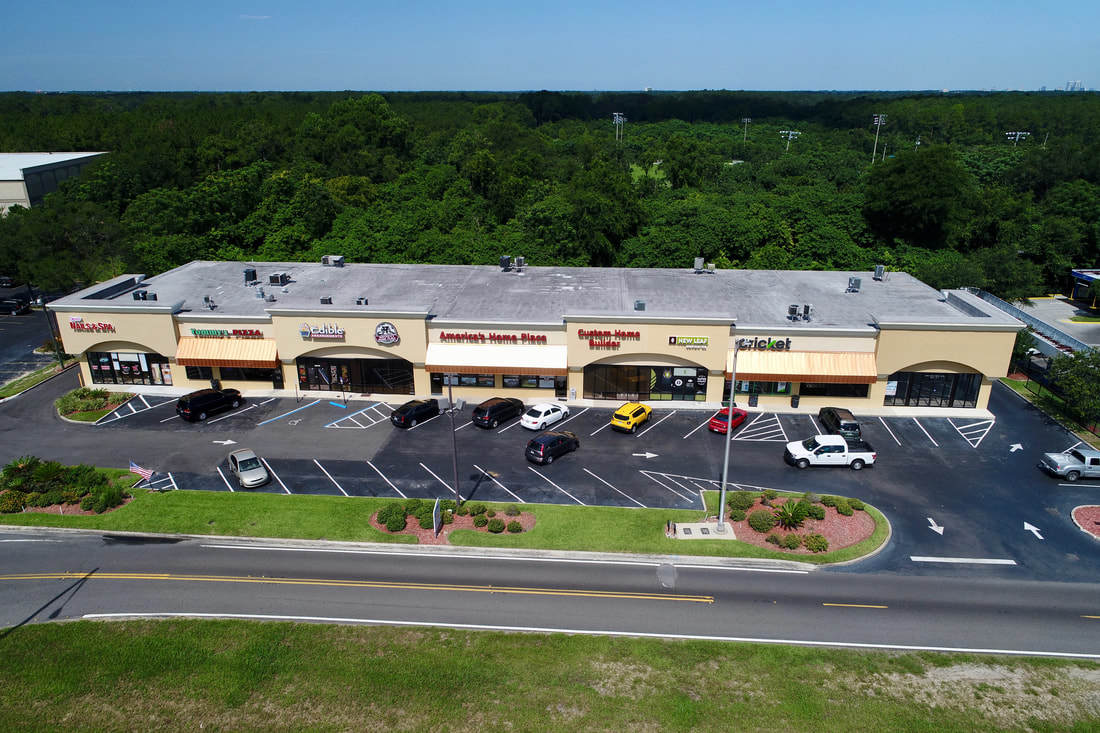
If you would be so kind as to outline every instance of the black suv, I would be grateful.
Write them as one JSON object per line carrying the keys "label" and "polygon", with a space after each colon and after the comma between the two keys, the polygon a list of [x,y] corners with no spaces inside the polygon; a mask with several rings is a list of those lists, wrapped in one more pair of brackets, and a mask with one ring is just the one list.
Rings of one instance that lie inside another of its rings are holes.
{"label": "black suv", "polygon": [[390,418],[393,425],[402,428],[408,428],[415,427],[418,423],[439,415],[440,412],[436,398],[425,400],[413,400],[405,403],[393,411]]}
{"label": "black suv", "polygon": [[819,410],[818,418],[826,433],[835,434],[851,439],[861,439],[860,425],[849,410],[843,408],[829,407],[824,407]]}
{"label": "black suv", "polygon": [[244,400],[239,391],[234,389],[212,389],[208,388],[196,391],[181,397],[177,403],[176,412],[182,419],[192,422],[207,420],[208,415],[225,410],[239,407]]}
{"label": "black suv", "polygon": [[0,313],[6,313],[12,315],[17,315],[29,312],[30,308],[27,302],[19,299],[2,299],[0,302]]}
{"label": "black suv", "polygon": [[530,440],[527,444],[525,454],[527,460],[539,464],[550,464],[555,458],[579,448],[579,440],[573,432],[567,431],[547,431]]}
{"label": "black suv", "polygon": [[495,397],[481,403],[473,410],[472,421],[475,425],[488,428],[496,428],[499,423],[519,417],[525,409],[525,405],[522,400],[514,398],[505,398]]}

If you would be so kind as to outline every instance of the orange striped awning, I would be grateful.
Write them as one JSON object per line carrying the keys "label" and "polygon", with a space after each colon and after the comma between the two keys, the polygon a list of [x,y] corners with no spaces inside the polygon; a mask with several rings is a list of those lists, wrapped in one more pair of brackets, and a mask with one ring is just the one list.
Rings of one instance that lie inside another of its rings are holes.
{"label": "orange striped awning", "polygon": [[[871,352],[813,352],[738,350],[736,357],[736,376],[737,380],[871,384],[877,380],[877,367],[875,354]],[[733,370],[733,351],[727,362],[726,377],[730,376]]]}
{"label": "orange striped awning", "polygon": [[224,366],[250,368],[275,368],[278,364],[276,341],[272,339],[245,339],[181,337],[178,346],[176,360],[178,364],[186,366]]}

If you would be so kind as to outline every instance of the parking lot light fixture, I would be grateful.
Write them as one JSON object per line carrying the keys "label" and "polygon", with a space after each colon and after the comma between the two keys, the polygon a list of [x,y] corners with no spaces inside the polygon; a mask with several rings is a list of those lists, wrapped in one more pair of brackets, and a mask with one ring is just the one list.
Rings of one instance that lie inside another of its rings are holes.
{"label": "parking lot light fixture", "polygon": [[455,406],[453,396],[453,381],[457,378],[457,374],[447,374],[446,377],[448,385],[448,407],[447,411],[450,421],[452,445],[452,457],[454,488],[456,508],[461,505],[461,497],[459,491],[459,478],[457,460],[457,450],[456,431],[454,419]]}
{"label": "parking lot light fixture", "polygon": [[730,391],[725,438],[725,442],[722,479],[720,490],[720,498],[718,510],[718,523],[715,531],[725,533],[724,510],[726,500],[729,465],[730,445],[732,441],[732,427],[734,403],[736,388],[736,374],[738,347],[735,342],[734,353],[731,368]]}

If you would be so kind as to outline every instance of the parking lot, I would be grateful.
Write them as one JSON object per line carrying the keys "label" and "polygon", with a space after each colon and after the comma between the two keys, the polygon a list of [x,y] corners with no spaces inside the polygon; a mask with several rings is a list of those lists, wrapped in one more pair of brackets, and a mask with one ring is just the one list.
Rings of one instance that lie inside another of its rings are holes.
{"label": "parking lot", "polygon": [[13,380],[26,373],[42,367],[55,359],[51,354],[34,354],[34,349],[40,346],[50,338],[49,328],[41,312],[33,312],[15,316],[6,314],[0,315],[0,384]]}

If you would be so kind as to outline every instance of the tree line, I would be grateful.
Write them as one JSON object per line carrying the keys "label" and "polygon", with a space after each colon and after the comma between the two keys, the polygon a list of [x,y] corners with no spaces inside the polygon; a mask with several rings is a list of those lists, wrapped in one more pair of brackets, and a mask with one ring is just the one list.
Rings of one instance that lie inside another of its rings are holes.
{"label": "tree line", "polygon": [[[1100,266],[1100,97],[1092,93],[900,94],[715,92],[670,93],[480,93],[0,94],[0,151],[98,150],[111,152],[35,208],[14,210],[0,221],[0,270],[52,291],[134,270],[154,274],[195,259],[297,261],[337,252],[352,261],[493,264],[500,254],[523,255],[533,265],[686,267],[699,255],[723,268],[867,270],[879,263],[909,272],[937,288],[977,285],[1009,300],[1066,288],[1070,268]],[[611,112],[627,115],[621,143],[615,137]],[[887,114],[877,142],[871,115]],[[1031,133],[1013,144],[1006,131]],[[779,131],[800,132],[788,143]]]}

